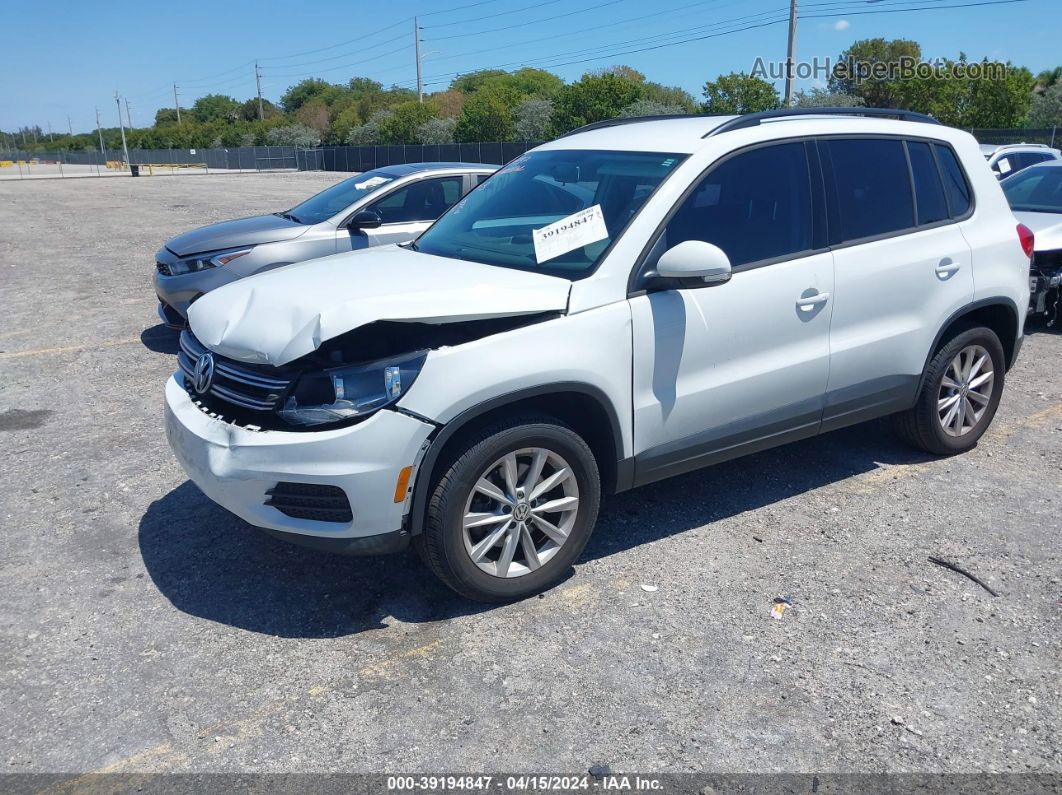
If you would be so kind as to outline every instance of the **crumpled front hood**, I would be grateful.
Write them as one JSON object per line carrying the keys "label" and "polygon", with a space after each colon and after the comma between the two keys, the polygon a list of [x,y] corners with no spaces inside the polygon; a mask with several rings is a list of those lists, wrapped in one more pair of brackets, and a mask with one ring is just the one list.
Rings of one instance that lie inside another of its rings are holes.
{"label": "crumpled front hood", "polygon": [[177,236],[166,242],[165,247],[179,256],[186,256],[199,253],[293,239],[301,235],[311,227],[274,215],[260,215],[212,224],[192,230]]}
{"label": "crumpled front hood", "polygon": [[1062,248],[1062,214],[1056,213],[1049,213],[1020,211],[1014,213],[1015,217],[1032,231],[1035,237],[1034,244],[1036,251],[1049,251]]}
{"label": "crumpled front hood", "polygon": [[566,310],[571,282],[561,278],[418,253],[392,245],[330,256],[255,275],[207,293],[189,308],[189,323],[199,341],[215,352],[236,360],[280,366],[312,352],[327,340],[375,321],[404,321],[436,324]]}

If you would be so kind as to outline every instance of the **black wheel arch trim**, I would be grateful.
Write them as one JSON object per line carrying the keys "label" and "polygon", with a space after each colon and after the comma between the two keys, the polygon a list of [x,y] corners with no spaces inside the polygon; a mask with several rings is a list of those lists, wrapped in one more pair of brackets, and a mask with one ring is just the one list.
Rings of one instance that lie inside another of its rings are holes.
{"label": "black wheel arch trim", "polygon": [[[979,309],[992,306],[1002,306],[1013,312],[1015,323],[1019,324],[1023,317],[1014,301],[1007,296],[997,296],[978,300],[964,306],[957,310],[941,325],[927,354],[918,386],[918,394],[924,384],[925,374],[930,361],[939,347],[942,339],[948,329],[963,317]],[[1020,327],[1016,325],[1015,330],[1015,340],[1012,350],[1006,352],[1008,363],[1008,370],[1013,363],[1017,356],[1023,340]]]}
{"label": "black wheel arch trim", "polygon": [[503,394],[465,410],[443,425],[430,437],[430,445],[417,470],[410,511],[406,522],[412,536],[422,533],[435,468],[442,453],[450,439],[471,422],[493,411],[533,398],[573,392],[585,395],[594,400],[607,416],[617,460],[608,464],[615,467],[616,481],[614,491],[625,491],[633,486],[633,459],[624,459],[621,425],[615,408],[603,390],[596,386],[582,382],[556,382],[526,388]]}

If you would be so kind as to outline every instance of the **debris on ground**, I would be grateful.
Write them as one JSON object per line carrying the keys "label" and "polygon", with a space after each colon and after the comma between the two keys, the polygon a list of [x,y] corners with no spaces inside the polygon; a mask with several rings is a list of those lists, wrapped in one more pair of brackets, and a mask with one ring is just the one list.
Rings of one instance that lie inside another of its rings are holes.
{"label": "debris on ground", "polygon": [[641,589],[646,592],[655,592],[658,590],[658,586],[649,584],[641,584]]}
{"label": "debris on ground", "polygon": [[966,577],[983,588],[994,597],[998,597],[998,593],[976,576],[969,572],[954,564],[936,557],[930,556],[927,560],[935,564],[956,572]]}
{"label": "debris on ground", "polygon": [[773,601],[771,611],[771,616],[778,620],[782,619],[784,613],[787,608],[793,606],[792,598],[788,596],[783,597],[776,597]]}

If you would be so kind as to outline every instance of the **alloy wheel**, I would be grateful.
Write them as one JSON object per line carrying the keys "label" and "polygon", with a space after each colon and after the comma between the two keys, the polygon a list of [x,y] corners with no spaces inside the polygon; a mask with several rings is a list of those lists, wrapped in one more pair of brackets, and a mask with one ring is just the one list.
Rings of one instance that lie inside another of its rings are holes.
{"label": "alloy wheel", "polygon": [[533,446],[508,453],[490,465],[477,479],[466,502],[462,530],[465,549],[473,562],[482,570],[496,577],[511,578],[526,575],[544,566],[567,541],[578,515],[579,493],[576,477],[568,462],[557,452]]}
{"label": "alloy wheel", "polygon": [[970,345],[960,350],[953,358],[944,373],[938,395],[938,418],[945,433],[953,437],[960,437],[972,431],[978,424],[990,405],[995,380],[991,355],[981,345]]}

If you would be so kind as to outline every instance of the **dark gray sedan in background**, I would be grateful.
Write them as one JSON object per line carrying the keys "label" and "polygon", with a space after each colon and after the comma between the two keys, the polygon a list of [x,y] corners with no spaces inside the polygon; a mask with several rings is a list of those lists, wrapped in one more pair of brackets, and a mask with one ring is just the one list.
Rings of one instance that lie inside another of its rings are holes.
{"label": "dark gray sedan in background", "polygon": [[189,305],[204,293],[241,278],[292,263],[382,244],[404,242],[416,237],[447,209],[497,169],[498,165],[454,163],[419,163],[389,166],[362,173],[330,187],[285,212],[245,218],[203,226],[169,240],[156,254],[155,289],[159,299],[159,316],[168,326],[183,327]]}

